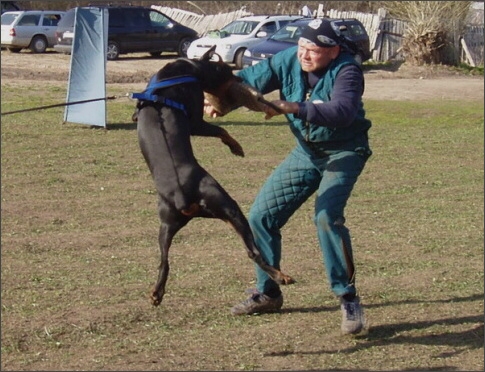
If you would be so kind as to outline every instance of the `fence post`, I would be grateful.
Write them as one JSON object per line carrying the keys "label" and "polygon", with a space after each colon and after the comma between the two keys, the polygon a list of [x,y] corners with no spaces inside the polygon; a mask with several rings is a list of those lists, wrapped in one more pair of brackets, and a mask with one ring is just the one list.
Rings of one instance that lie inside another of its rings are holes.
{"label": "fence post", "polygon": [[476,65],[470,52],[464,39],[465,38],[460,38],[461,45],[466,56],[469,64],[473,67],[476,67]]}

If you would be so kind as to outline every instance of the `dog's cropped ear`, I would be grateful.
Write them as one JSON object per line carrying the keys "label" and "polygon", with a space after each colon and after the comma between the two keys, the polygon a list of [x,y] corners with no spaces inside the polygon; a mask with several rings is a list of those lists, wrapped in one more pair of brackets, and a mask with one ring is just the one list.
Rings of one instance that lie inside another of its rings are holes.
{"label": "dog's cropped ear", "polygon": [[210,61],[215,53],[216,45],[213,45],[208,51],[204,53],[200,59],[200,61]]}

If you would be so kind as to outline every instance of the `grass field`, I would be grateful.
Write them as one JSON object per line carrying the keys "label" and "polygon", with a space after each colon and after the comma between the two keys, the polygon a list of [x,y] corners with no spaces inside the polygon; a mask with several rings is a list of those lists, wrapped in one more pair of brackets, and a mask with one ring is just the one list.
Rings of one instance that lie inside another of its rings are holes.
{"label": "grass field", "polygon": [[[326,280],[312,220],[313,197],[296,213],[283,230],[283,271],[295,277],[297,284],[284,288],[285,304],[282,313],[232,318],[228,309],[244,297],[244,290],[254,285],[253,268],[237,235],[220,220],[194,220],[176,236],[170,255],[171,269],[165,298],[158,308],[151,307],[148,296],[157,274],[158,260],[156,198],[152,181],[137,144],[136,125],[130,122],[133,105],[123,100],[108,103],[108,130],[62,123],[63,107],[2,117],[1,167],[2,183],[2,261],[1,272],[2,320],[1,370],[388,370],[482,371],[484,367],[484,271],[483,266],[484,102],[450,101],[365,101],[366,109],[373,124],[370,135],[374,153],[355,188],[346,211],[347,224],[352,233],[357,272],[357,285],[367,314],[368,332],[356,337],[340,336],[340,310]],[[223,126],[244,146],[246,158],[235,157],[217,139],[193,138],[195,152],[202,165],[225,187],[247,213],[260,185],[295,143],[286,124],[279,117],[264,123],[261,114],[240,110],[212,121]],[[2,84],[2,111],[63,102],[65,90],[57,87],[31,88]]]}

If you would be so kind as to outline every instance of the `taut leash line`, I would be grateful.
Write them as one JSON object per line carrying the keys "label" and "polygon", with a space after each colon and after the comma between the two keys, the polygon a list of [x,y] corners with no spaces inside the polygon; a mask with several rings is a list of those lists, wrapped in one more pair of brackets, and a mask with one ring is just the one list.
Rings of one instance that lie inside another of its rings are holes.
{"label": "taut leash line", "polygon": [[118,98],[118,96],[107,96],[107,97],[92,99],[72,102],[57,104],[50,105],[18,110],[6,112],[2,112],[0,115],[2,116],[17,113],[33,111],[51,108],[64,106],[68,106],[78,104],[86,103],[105,100],[112,100]]}

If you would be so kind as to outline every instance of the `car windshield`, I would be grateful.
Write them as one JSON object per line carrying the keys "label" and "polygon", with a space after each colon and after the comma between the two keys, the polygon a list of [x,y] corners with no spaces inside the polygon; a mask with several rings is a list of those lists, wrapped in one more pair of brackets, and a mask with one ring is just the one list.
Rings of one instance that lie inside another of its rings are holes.
{"label": "car windshield", "polygon": [[293,25],[286,25],[286,26],[279,30],[273,35],[269,38],[272,40],[282,42],[287,42],[295,44],[297,44],[299,38],[301,34],[303,26]]}
{"label": "car windshield", "polygon": [[9,25],[11,24],[18,18],[19,14],[15,13],[16,14],[12,14],[4,13],[1,17],[1,25]]}
{"label": "car windshield", "polygon": [[252,21],[237,21],[237,20],[230,23],[222,28],[221,31],[224,31],[230,34],[237,34],[246,35],[250,34],[259,23],[260,22]]}

